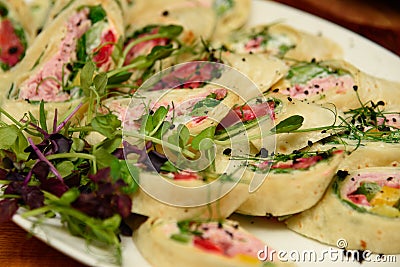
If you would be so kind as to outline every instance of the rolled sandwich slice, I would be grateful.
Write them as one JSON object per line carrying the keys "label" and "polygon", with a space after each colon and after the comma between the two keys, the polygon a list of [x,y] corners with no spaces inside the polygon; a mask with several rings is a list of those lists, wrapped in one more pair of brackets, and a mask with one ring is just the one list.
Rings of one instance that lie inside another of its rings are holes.
{"label": "rolled sandwich slice", "polygon": [[275,266],[294,266],[293,264],[287,263],[283,263],[273,259],[269,259],[262,261],[257,258],[260,250],[262,251],[266,245],[261,241],[241,227],[237,222],[228,220],[218,221],[211,220],[211,221],[190,220],[182,221],[150,218],[133,234],[133,239],[139,250],[152,266],[216,266],[220,267]]}
{"label": "rolled sandwich slice", "polygon": [[212,37],[217,38],[220,36],[226,35],[236,31],[242,27],[246,24],[250,16],[250,12],[252,4],[250,0],[232,0],[230,1],[211,0],[207,1],[211,4],[215,14],[217,18],[217,23]]}
{"label": "rolled sandwich slice", "polygon": [[344,155],[344,150],[331,150],[316,152],[301,152],[294,154],[276,154],[272,156],[249,160],[243,176],[243,182],[251,180],[254,175],[265,175],[264,180],[260,187],[255,192],[251,193],[248,199],[240,206],[236,212],[243,214],[257,216],[284,216],[301,212],[313,206],[320,200],[336,172],[339,165],[343,159]]}
{"label": "rolled sandwich slice", "polygon": [[[285,154],[291,153],[295,150],[303,149],[311,144],[331,135],[333,131],[321,131],[319,127],[327,127],[339,124],[338,114],[331,105],[323,106],[315,104],[308,104],[276,94],[269,94],[262,97],[257,97],[243,104],[236,105],[233,110],[236,115],[241,118],[241,123],[248,125],[247,132],[250,137],[251,144],[259,151],[264,147],[263,139],[269,136],[274,138],[275,146],[275,152]],[[288,123],[290,127],[294,125],[298,126],[298,132],[294,131],[274,131],[274,124],[259,124],[261,127],[252,127],[266,119],[271,119],[276,126],[280,123]],[[237,120],[232,120],[231,113],[220,123],[227,127],[226,131],[234,130],[237,124]],[[221,133],[221,138],[226,134]],[[294,121],[290,122],[291,117]],[[285,122],[288,118],[290,120]]]}
{"label": "rolled sandwich slice", "polygon": [[364,141],[360,143],[354,140],[344,139],[334,139],[323,144],[318,142],[311,147],[312,150],[321,151],[329,149],[339,149],[344,150],[347,152],[343,161],[339,164],[339,169],[354,170],[372,167],[393,167],[400,166],[400,144],[396,143],[387,143],[380,141],[375,142],[371,141]]}
{"label": "rolled sandwich slice", "polygon": [[[260,91],[265,91],[266,88],[270,88],[274,84],[287,75],[289,68],[287,64],[283,61],[277,58],[272,57],[266,54],[233,53],[229,52],[221,52],[221,61],[226,64],[237,70],[250,79],[257,86]],[[241,96],[245,95],[246,88],[240,88],[238,92]]]}
{"label": "rolled sandwich slice", "polygon": [[92,76],[83,74],[82,70],[87,61],[92,61],[92,74],[108,71],[114,66],[112,55],[115,43],[123,34],[121,14],[119,7],[113,1],[89,0],[73,2],[56,17],[37,38],[34,45],[28,50],[26,56],[18,69],[18,73],[11,77],[9,81],[2,84],[2,108],[9,112],[17,120],[22,118],[24,114],[30,112],[38,119],[38,103],[44,100],[49,119],[53,119],[52,114],[56,108],[59,114],[63,114],[68,110],[85,101],[85,97],[90,95],[90,86],[92,82]]}
{"label": "rolled sandwich slice", "polygon": [[183,35],[182,41],[192,43],[194,41],[199,42],[201,37],[205,41],[216,36],[224,35],[243,26],[246,22],[249,16],[251,4],[251,0],[235,0],[227,1],[205,0],[199,0],[189,1],[191,0],[166,1],[159,0],[147,1],[139,0],[128,6],[128,11],[125,16],[125,22],[128,27],[128,31],[137,27],[141,27],[151,24],[177,24],[183,26],[185,30]]}
{"label": "rolled sandwich slice", "polygon": [[13,68],[24,58],[27,49],[32,43],[36,35],[35,30],[31,23],[32,19],[31,13],[30,13],[26,3],[22,0],[11,1],[1,0],[0,3],[0,74],[8,71]]}
{"label": "rolled sandwich slice", "polygon": [[343,52],[339,45],[334,42],[327,37],[310,34],[296,29],[288,25],[280,23],[263,25],[258,25],[251,27],[246,27],[238,31],[232,32],[228,35],[216,39],[214,46],[224,45],[229,50],[236,53],[265,53],[276,57],[290,59],[288,60],[307,61],[314,59],[321,60],[342,58]]}
{"label": "rolled sandwich slice", "polygon": [[291,230],[326,244],[335,245],[339,239],[346,239],[347,249],[369,250],[376,253],[391,254],[400,254],[400,236],[398,232],[398,228],[400,221],[400,169],[396,167],[375,167],[350,171],[340,170],[338,171],[332,184],[320,202],[310,209],[287,219],[286,224]]}
{"label": "rolled sandwich slice", "polygon": [[128,10],[125,14],[124,18],[128,37],[134,32],[142,28],[153,25],[167,25],[171,24],[183,26],[183,33],[180,37],[181,41],[186,44],[192,44],[200,41],[200,37],[206,40],[210,38],[213,32],[216,21],[216,16],[210,4],[203,1],[193,1],[185,0],[171,1],[159,0],[147,1],[139,0],[128,6]]}
{"label": "rolled sandwich slice", "polygon": [[300,62],[291,66],[286,77],[271,87],[271,90],[277,91],[292,98],[312,103],[330,103],[336,106],[339,110],[345,111],[358,108],[371,101],[376,102],[383,101],[386,106],[391,106],[395,107],[399,105],[400,90],[396,90],[400,86],[398,82],[390,81],[372,76],[363,72],[347,62],[340,60],[332,60],[318,62],[314,61],[304,62]]}
{"label": "rolled sandwich slice", "polygon": [[[248,184],[240,182],[236,184],[229,181],[216,180],[230,177],[223,174],[213,173],[199,173],[189,170],[169,170],[170,163],[161,166],[160,175],[167,181],[177,186],[187,188],[203,187],[212,182],[222,190],[228,187],[232,188],[229,192],[216,199],[212,199],[207,194],[194,194],[190,197],[198,199],[202,204],[194,207],[187,207],[171,204],[160,200],[151,192],[146,192],[144,188],[139,188],[131,197],[134,204],[131,211],[134,213],[150,217],[157,217],[167,219],[185,220],[190,219],[224,219],[234,213],[237,209],[249,196]],[[175,203],[180,201],[181,197],[172,193],[168,199]],[[143,173],[140,179],[147,175],[146,179],[153,179],[152,174],[148,174]],[[211,189],[209,194],[215,194],[215,190]],[[182,203],[186,203],[183,199]]]}

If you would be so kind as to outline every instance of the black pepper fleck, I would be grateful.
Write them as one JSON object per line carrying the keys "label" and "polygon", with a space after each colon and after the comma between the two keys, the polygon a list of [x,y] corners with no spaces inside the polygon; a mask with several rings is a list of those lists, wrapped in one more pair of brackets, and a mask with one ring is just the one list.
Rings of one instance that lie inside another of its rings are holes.
{"label": "black pepper fleck", "polygon": [[338,170],[337,172],[337,176],[340,178],[344,178],[350,173],[348,171],[344,170]]}
{"label": "black pepper fleck", "polygon": [[18,52],[18,47],[14,46],[13,46],[9,48],[8,51],[9,54],[14,54]]}

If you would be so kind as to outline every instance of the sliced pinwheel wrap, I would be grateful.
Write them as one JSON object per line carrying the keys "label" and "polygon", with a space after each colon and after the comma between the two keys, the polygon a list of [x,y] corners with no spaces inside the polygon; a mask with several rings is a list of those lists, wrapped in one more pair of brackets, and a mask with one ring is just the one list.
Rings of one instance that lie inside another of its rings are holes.
{"label": "sliced pinwheel wrap", "polygon": [[126,11],[125,22],[128,27],[128,31],[152,24],[176,24],[184,27],[184,33],[181,40],[187,43],[192,43],[200,38],[207,40],[215,36],[224,35],[243,26],[246,22],[249,16],[251,4],[250,0],[196,0],[192,1],[188,0],[168,1],[159,0],[147,1],[139,0],[128,6],[128,13]]}
{"label": "sliced pinwheel wrap", "polygon": [[136,31],[150,25],[169,25],[171,24],[183,26],[183,32],[179,38],[183,43],[190,44],[196,42],[201,38],[206,40],[210,38],[213,32],[216,22],[216,17],[209,3],[204,3],[204,1],[191,1],[185,0],[171,1],[159,0],[147,1],[139,0],[128,6],[128,12],[126,12],[124,18],[127,31],[127,36],[129,36]]}
{"label": "sliced pinwheel wrap", "polygon": [[330,61],[324,61],[318,62],[314,61],[306,62],[300,62],[291,66],[286,77],[273,86],[272,89],[292,98],[314,103],[329,103],[333,104],[339,109],[344,111],[356,108],[371,101],[377,102],[382,101],[388,106],[398,106],[400,97],[399,83],[378,78],[365,73],[349,63],[341,60],[334,60]]}
{"label": "sliced pinwheel wrap", "polygon": [[1,0],[0,3],[0,74],[11,71],[24,57],[28,47],[30,47],[36,35],[35,28],[31,26],[32,16],[25,2],[22,0],[11,1]]}
{"label": "sliced pinwheel wrap", "polygon": [[327,37],[314,35],[298,30],[288,25],[280,23],[265,25],[259,25],[251,27],[246,27],[240,30],[232,32],[228,36],[224,36],[216,39],[214,46],[224,45],[227,49],[236,53],[265,53],[275,57],[284,58],[291,60],[304,61],[308,61],[312,59],[322,60],[342,58],[342,50],[339,45],[334,42]]}
{"label": "sliced pinwheel wrap", "polygon": [[396,167],[375,167],[349,171],[338,170],[333,182],[320,202],[310,209],[299,214],[291,217],[286,222],[287,226],[293,231],[326,244],[336,245],[339,239],[345,239],[347,244],[346,249],[369,250],[376,253],[393,254],[400,254],[400,235],[398,229],[400,222],[400,169]]}
{"label": "sliced pinwheel wrap", "polygon": [[[258,87],[260,91],[264,91],[269,88],[279,80],[287,75],[288,65],[283,61],[265,54],[234,53],[228,52],[223,52],[221,55],[221,59],[224,64],[226,64],[239,71],[249,78]],[[240,95],[246,95],[245,92],[248,88],[238,88],[240,89],[236,92]]]}
{"label": "sliced pinwheel wrap", "polygon": [[396,143],[387,143],[380,141],[378,142],[366,141],[359,143],[356,140],[343,139],[323,144],[319,143],[314,144],[311,149],[322,151],[334,148],[344,150],[347,152],[345,157],[339,166],[339,169],[354,170],[372,167],[393,167],[400,166],[400,144]]}
{"label": "sliced pinwheel wrap", "polygon": [[[209,203],[193,207],[181,207],[162,202],[140,188],[131,196],[132,200],[135,205],[132,205],[132,212],[138,214],[150,217],[157,217],[167,219],[175,219],[179,220],[192,219],[224,219],[233,214],[242,203],[245,202],[249,195],[248,185],[243,183],[239,183],[235,185],[228,182],[224,182],[214,181],[214,183],[219,183],[221,188],[229,186],[234,188],[217,200],[207,200],[207,195],[195,197],[202,197],[203,201]],[[165,172],[161,171],[161,175],[170,182],[177,186],[188,188],[206,186],[211,180],[200,173],[193,172],[188,171]],[[175,202],[180,198],[180,196],[176,196]],[[219,174],[214,174],[215,176]],[[142,174],[146,175],[150,174]]]}
{"label": "sliced pinwheel wrap", "polygon": [[273,260],[262,261],[258,259],[258,254],[266,245],[261,241],[241,227],[237,222],[229,220],[218,221],[184,220],[186,221],[172,220],[167,220],[155,218],[149,218],[146,222],[142,224],[138,230],[134,232],[133,239],[136,245],[144,257],[154,266],[202,266],[235,267],[264,266],[295,266],[290,263],[284,263]]}
{"label": "sliced pinwheel wrap", "polygon": [[243,178],[243,182],[251,180],[255,174],[260,175],[265,174],[264,181],[256,191],[250,194],[249,198],[238,208],[237,212],[243,214],[257,216],[283,216],[298,213],[310,208],[320,200],[336,172],[339,165],[343,159],[345,151],[332,149],[327,151],[298,153],[289,155],[277,155],[267,158],[261,158],[249,160]]}
{"label": "sliced pinwheel wrap", "polygon": [[[302,118],[302,122],[295,122],[300,124],[298,130],[304,130],[304,132],[286,132],[274,133],[273,129],[262,126],[261,131],[257,127],[248,129],[248,134],[252,136],[263,135],[272,135],[275,137],[276,153],[288,154],[295,150],[299,150],[307,146],[331,135],[331,131],[322,131],[317,128],[322,127],[326,127],[339,124],[338,112],[335,112],[334,107],[328,105],[324,106],[299,101],[276,94],[266,94],[267,102],[273,100],[273,105],[268,107],[273,111],[271,118],[276,125],[292,117]],[[249,103],[242,106],[247,107],[253,115],[247,117],[252,120],[256,118],[260,119],[268,113],[261,111],[267,109],[262,107],[262,103]],[[250,141],[259,152],[263,145],[260,138],[252,138]],[[246,120],[246,116],[243,118]],[[271,125],[265,125],[268,127]]]}
{"label": "sliced pinwheel wrap", "polygon": [[[69,110],[85,100],[88,88],[85,89],[80,80],[85,61],[93,61],[93,73],[107,71],[115,65],[112,56],[115,43],[123,34],[123,24],[119,7],[114,1],[92,0],[73,1],[41,32],[27,52],[25,57],[18,67],[18,72],[7,82],[2,84],[2,108],[6,110],[17,120],[21,119],[25,113],[31,112],[38,119],[38,103],[44,100],[49,120],[53,119],[52,114],[56,108],[59,114],[64,114]],[[86,84],[91,83],[86,80]]]}
{"label": "sliced pinwheel wrap", "polygon": [[213,38],[217,38],[224,35],[228,34],[237,30],[244,26],[248,20],[250,16],[250,10],[252,5],[251,0],[209,0],[212,7],[217,18],[217,23],[213,34]]}

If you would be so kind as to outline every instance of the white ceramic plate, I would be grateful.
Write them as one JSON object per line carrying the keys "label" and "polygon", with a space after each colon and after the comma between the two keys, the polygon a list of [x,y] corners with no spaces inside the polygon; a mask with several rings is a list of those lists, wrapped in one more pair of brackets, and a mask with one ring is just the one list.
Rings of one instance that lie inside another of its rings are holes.
{"label": "white ceramic plate", "polygon": [[[251,25],[282,20],[295,28],[315,34],[322,34],[334,40],[343,47],[345,54],[345,59],[367,73],[383,78],[400,81],[400,58],[374,43],[352,32],[319,18],[292,8],[270,1],[254,0],[250,21]],[[306,253],[306,257],[297,261],[298,266],[356,266],[360,267],[377,266],[381,267],[392,266],[399,266],[400,260],[400,255],[390,258],[391,262],[376,262],[373,254],[370,262],[365,262],[361,265],[357,262],[342,256],[342,251],[334,247],[327,246],[299,235],[287,229],[284,224],[275,222],[264,218],[255,218],[235,215],[231,218],[239,221],[243,227],[250,231],[276,250],[280,250],[288,254],[284,257],[290,259]],[[82,239],[69,235],[67,231],[62,228],[58,220],[52,220],[34,229],[33,233],[40,239],[69,256],[85,264],[92,266],[116,266],[111,260],[112,252],[108,248],[90,247]],[[134,266],[146,267],[150,266],[140,254],[130,238],[124,236],[122,240],[123,254],[123,267]],[[32,222],[15,215],[13,221],[28,231],[32,228]],[[309,261],[307,254],[310,250],[318,260]],[[326,259],[321,260],[324,254]]]}

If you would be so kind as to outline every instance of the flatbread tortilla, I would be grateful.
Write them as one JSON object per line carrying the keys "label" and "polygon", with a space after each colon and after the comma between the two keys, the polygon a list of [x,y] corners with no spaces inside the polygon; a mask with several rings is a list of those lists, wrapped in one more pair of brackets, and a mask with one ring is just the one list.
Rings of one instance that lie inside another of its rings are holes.
{"label": "flatbread tortilla", "polygon": [[400,236],[398,229],[400,221],[400,217],[390,217],[366,211],[364,207],[360,211],[360,205],[349,204],[343,200],[343,192],[350,183],[357,182],[358,176],[360,174],[370,173],[375,175],[380,173],[383,179],[389,176],[398,176],[399,168],[380,168],[379,167],[362,169],[350,172],[342,182],[338,175],[320,202],[310,209],[299,214],[291,217],[286,222],[288,228],[307,237],[311,238],[330,245],[336,246],[339,239],[345,239],[347,243],[346,249],[350,249],[369,250],[376,253],[392,254],[396,254],[400,253]]}

